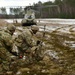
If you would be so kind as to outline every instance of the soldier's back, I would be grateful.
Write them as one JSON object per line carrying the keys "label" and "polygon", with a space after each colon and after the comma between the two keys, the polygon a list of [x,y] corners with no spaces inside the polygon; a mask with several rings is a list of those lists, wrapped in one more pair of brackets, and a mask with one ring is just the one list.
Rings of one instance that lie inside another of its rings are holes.
{"label": "soldier's back", "polygon": [[[11,49],[11,43],[12,45],[11,39],[11,35],[8,33],[4,31],[0,31],[0,62],[1,64],[0,65],[4,66],[0,68],[8,70],[7,68],[10,66],[7,66],[9,62],[11,57],[9,56],[13,55],[8,51]],[[0,72],[1,72],[1,71],[0,70]]]}
{"label": "soldier's back", "polygon": [[10,44],[12,37],[10,34],[4,31],[0,31],[0,37],[2,40],[3,41],[4,41],[6,45],[10,45]]}

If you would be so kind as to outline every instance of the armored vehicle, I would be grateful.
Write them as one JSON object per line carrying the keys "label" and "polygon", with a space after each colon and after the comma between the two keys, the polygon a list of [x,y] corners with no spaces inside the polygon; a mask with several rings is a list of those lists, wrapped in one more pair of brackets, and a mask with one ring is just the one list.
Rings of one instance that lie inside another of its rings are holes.
{"label": "armored vehicle", "polygon": [[36,25],[35,14],[33,10],[32,9],[28,9],[30,10],[26,10],[28,11],[26,12],[23,20],[22,21],[22,26],[27,26]]}

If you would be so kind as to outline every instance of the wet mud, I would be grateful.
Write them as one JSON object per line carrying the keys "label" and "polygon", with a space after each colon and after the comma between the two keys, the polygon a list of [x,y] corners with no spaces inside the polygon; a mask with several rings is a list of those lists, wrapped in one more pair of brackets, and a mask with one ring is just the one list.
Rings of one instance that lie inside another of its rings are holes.
{"label": "wet mud", "polygon": [[[25,64],[22,66],[18,65],[20,66],[15,66],[12,71],[9,71],[5,74],[8,75],[75,75],[75,26],[73,25],[67,25],[63,26],[59,25],[60,26],[56,25],[46,25],[46,27],[44,30],[44,26],[42,24],[38,25],[40,24],[36,25],[40,28],[40,31],[39,32],[41,36],[38,37],[43,43],[41,50],[42,51],[42,55],[44,56],[42,60],[38,61],[34,61],[36,62],[29,64]],[[24,60],[23,64],[25,62]]]}

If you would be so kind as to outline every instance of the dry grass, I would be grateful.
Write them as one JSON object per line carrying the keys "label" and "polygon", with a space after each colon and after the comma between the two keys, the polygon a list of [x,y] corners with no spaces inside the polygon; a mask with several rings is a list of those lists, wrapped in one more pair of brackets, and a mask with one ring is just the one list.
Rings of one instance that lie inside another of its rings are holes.
{"label": "dry grass", "polygon": [[1,26],[5,26],[9,23],[4,20],[0,19],[0,26],[3,27]]}

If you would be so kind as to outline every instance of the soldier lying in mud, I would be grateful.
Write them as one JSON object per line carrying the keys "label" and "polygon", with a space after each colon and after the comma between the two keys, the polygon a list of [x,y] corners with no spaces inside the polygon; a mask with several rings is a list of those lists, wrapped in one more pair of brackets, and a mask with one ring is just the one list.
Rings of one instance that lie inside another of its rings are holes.
{"label": "soldier lying in mud", "polygon": [[[32,32],[33,30],[32,34],[28,29],[26,29],[20,33],[20,34],[16,36],[14,40],[13,41],[12,36],[15,30],[16,29],[14,25],[9,26],[11,25],[9,25],[6,30],[1,30],[0,33],[0,72],[6,71],[10,70],[11,67],[14,62],[17,64],[21,65],[22,62],[23,66],[26,62],[26,64],[29,63],[33,63],[34,60],[39,60],[37,59],[41,58],[39,54],[40,54],[41,42],[33,35],[35,32],[33,29]],[[16,58],[10,58],[14,56]],[[39,30],[35,30],[37,31]],[[17,52],[16,50],[17,48]]]}

